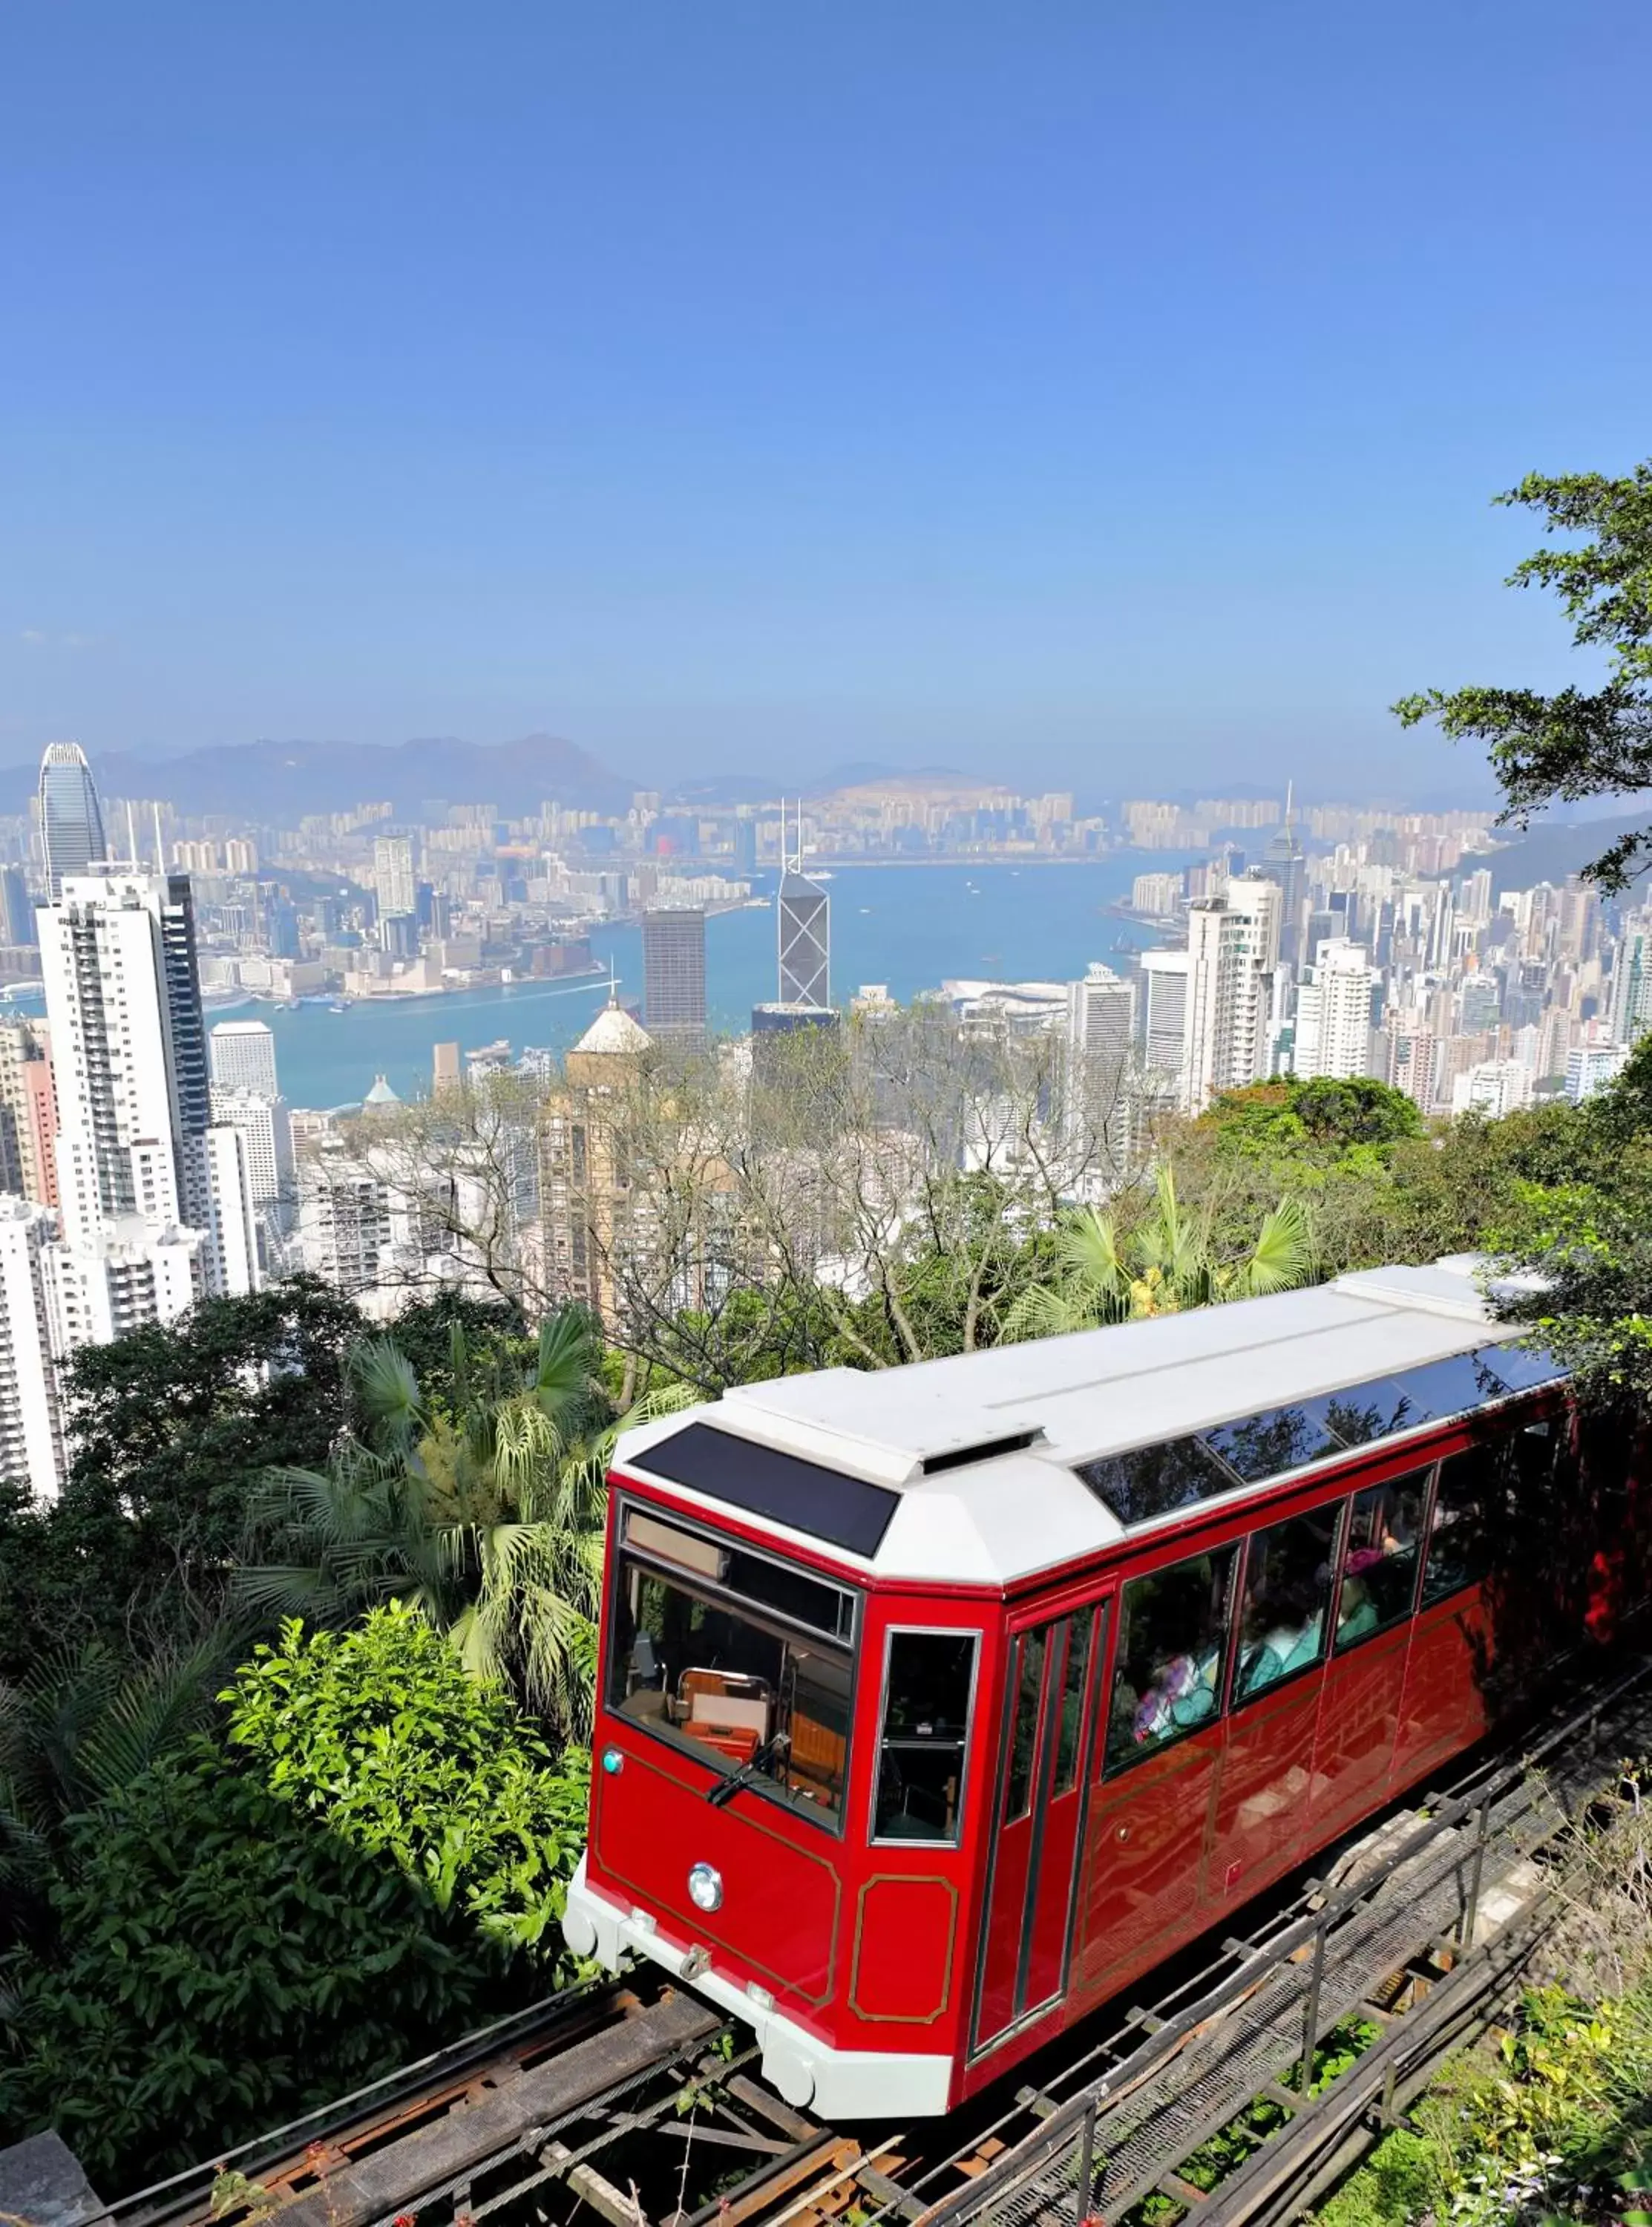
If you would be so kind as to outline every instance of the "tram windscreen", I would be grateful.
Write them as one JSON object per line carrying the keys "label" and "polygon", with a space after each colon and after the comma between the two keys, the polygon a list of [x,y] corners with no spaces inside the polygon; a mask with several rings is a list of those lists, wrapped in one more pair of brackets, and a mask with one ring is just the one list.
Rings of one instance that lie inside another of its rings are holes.
{"label": "tram windscreen", "polygon": [[609,1637],[607,1698],[609,1708],[682,1746],[716,1771],[747,1771],[754,1785],[834,1826],[841,1820],[845,1790],[857,1596],[794,1567],[628,1505],[623,1510]]}

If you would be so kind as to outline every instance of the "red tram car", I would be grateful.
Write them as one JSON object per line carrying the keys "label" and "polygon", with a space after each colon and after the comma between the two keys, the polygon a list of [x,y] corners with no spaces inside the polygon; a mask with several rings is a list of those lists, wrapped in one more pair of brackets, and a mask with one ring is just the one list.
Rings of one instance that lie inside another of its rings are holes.
{"label": "red tram car", "polygon": [[[1508,1620],[1492,1568],[1561,1560],[1557,1549],[1506,1551],[1527,1510],[1572,1507],[1556,1464],[1575,1462],[1575,1417],[1559,1369],[1488,1314],[1468,1259],[1347,1276],[1326,1286],[873,1374],[837,1370],[763,1383],[630,1433],[615,1460],[588,1848],[568,1897],[567,1941],[612,1969],[649,1958],[756,2029],[767,2075],[785,2097],[834,2118],[941,2114],[1478,1739],[1493,1718]],[[1575,1635],[1586,1600],[1560,1601]]]}

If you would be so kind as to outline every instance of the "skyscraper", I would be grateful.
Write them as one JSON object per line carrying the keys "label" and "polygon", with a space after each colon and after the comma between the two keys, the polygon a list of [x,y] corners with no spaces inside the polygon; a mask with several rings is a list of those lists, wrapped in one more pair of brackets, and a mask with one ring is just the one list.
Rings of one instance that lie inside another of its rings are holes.
{"label": "skyscraper", "polygon": [[1639,915],[1627,925],[1618,944],[1611,979],[1610,1031],[1613,1042],[1632,1046],[1652,1022],[1652,936],[1644,915]]}
{"label": "skyscraper", "polygon": [[1229,883],[1225,897],[1198,901],[1190,908],[1189,970],[1180,1097],[1183,1110],[1196,1114],[1219,1092],[1251,1084],[1266,1073],[1274,969],[1279,957],[1279,889],[1272,880],[1246,877]]}
{"label": "skyscraper", "polygon": [[1130,1142],[1132,1100],[1131,1071],[1136,1027],[1136,988],[1100,961],[1091,962],[1084,979],[1068,985],[1068,1040],[1069,1134],[1088,1152],[1105,1139],[1115,1161],[1123,1158]]}
{"label": "skyscraper", "polygon": [[267,1024],[256,1020],[220,1022],[211,1030],[209,1042],[211,1082],[215,1087],[253,1091],[270,1100],[279,1095],[273,1033]]}
{"label": "skyscraper", "polygon": [[374,848],[374,875],[380,920],[416,916],[418,896],[411,840],[405,836],[385,836],[376,839]]}
{"label": "skyscraper", "polygon": [[1371,1074],[1373,998],[1376,978],[1364,948],[1345,938],[1329,938],[1321,944],[1311,979],[1298,989],[1293,1070],[1298,1076],[1348,1079]]}
{"label": "skyscraper", "polygon": [[778,955],[778,1004],[822,1010],[830,1006],[830,901],[825,887],[804,874],[800,806],[796,818],[794,848],[788,849],[785,839],[785,806],[781,805],[782,866],[777,903]]}
{"label": "skyscraper", "polygon": [[[57,1177],[65,1243],[70,1250],[93,1252],[107,1240],[143,1250],[162,1232],[198,1232],[202,1286],[207,1292],[244,1291],[240,1231],[251,1209],[236,1153],[209,1143],[212,1114],[188,877],[123,871],[65,878],[59,902],[41,910],[41,951],[58,1101]],[[94,1321],[108,1311],[88,1301]],[[225,1186],[239,1182],[243,1196],[232,1196]]]}
{"label": "skyscraper", "polygon": [[705,964],[705,914],[702,909],[650,910],[642,918],[645,1024],[650,1037],[663,1043],[703,1042],[706,1025]]}
{"label": "skyscraper", "polygon": [[48,1031],[44,1023],[21,1018],[0,1019],[0,1190],[18,1194],[42,1206],[57,1205],[54,1145],[56,1117]]}
{"label": "skyscraper", "polygon": [[1175,1101],[1179,1097],[1185,1053],[1185,1029],[1190,960],[1188,949],[1152,949],[1143,954],[1141,964],[1145,992],[1143,1048],[1146,1087],[1157,1099]]}
{"label": "skyscraper", "polygon": [[89,765],[79,745],[70,741],[48,744],[42,758],[39,783],[39,806],[48,900],[56,901],[65,876],[85,874],[92,865],[106,858],[107,853],[99,802]]}
{"label": "skyscraper", "polygon": [[7,1196],[0,1198],[0,1478],[28,1485],[41,1496],[54,1497],[61,1489],[65,1465],[57,1381],[52,1351],[46,1265],[53,1249],[54,1216],[38,1203]]}
{"label": "skyscraper", "polygon": [[1293,963],[1303,955],[1299,949],[1302,903],[1305,890],[1306,857],[1294,830],[1292,789],[1288,785],[1284,819],[1280,831],[1271,839],[1260,861],[1253,869],[1253,876],[1272,882],[1280,891],[1279,942],[1279,954]]}

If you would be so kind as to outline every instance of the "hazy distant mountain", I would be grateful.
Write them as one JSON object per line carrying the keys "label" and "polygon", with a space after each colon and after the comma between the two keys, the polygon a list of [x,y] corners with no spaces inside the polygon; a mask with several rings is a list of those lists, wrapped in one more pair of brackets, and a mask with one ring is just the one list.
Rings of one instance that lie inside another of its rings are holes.
{"label": "hazy distant mountain", "polygon": [[705,807],[777,802],[781,794],[807,798],[832,794],[843,789],[877,782],[908,782],[917,787],[928,783],[962,784],[974,778],[942,767],[903,768],[871,762],[854,762],[836,766],[813,778],[784,780],[737,773],[703,775],[673,785],[665,794],[670,805]]}
{"label": "hazy distant mountain", "polygon": [[[565,739],[538,733],[502,745],[481,745],[450,737],[421,738],[387,747],[347,743],[269,742],[205,749],[163,761],[121,752],[92,758],[95,779],[104,797],[160,797],[187,814],[229,814],[246,824],[292,825],[305,814],[344,810],[359,802],[389,801],[399,818],[417,818],[428,802],[490,802],[505,816],[525,816],[549,798],[581,809],[611,812],[625,809],[636,785]],[[35,784],[33,767],[0,771],[0,810],[22,811]]]}
{"label": "hazy distant mountain", "polygon": [[[1607,849],[1622,833],[1652,823],[1652,810],[1564,825],[1551,823],[1538,826],[1488,858],[1496,890],[1528,888],[1542,880],[1558,884]],[[1465,857],[1460,871],[1470,871],[1477,861]]]}

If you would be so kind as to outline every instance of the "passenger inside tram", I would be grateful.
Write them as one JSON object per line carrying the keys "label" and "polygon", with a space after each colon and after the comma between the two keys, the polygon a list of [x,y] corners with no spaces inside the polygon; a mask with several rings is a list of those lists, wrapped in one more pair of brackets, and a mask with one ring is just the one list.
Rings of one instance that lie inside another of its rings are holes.
{"label": "passenger inside tram", "polygon": [[1428,1471],[1423,1471],[1369,1488],[1354,1497],[1349,1527],[1336,1632],[1336,1646],[1342,1650],[1411,1613]]}
{"label": "passenger inside tram", "polygon": [[1108,1734],[1110,1760],[1151,1749],[1214,1716],[1219,1707],[1234,1552],[1229,1548],[1196,1557],[1133,1580],[1125,1589],[1122,1627]]}
{"label": "passenger inside tram", "polygon": [[1252,1536],[1247,1547],[1235,1698],[1242,1700],[1321,1658],[1337,1509],[1319,1509],[1272,1526]]}

